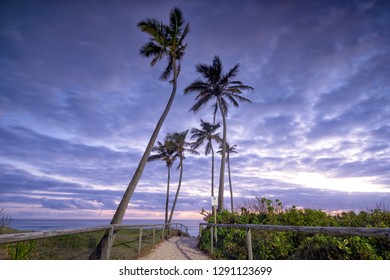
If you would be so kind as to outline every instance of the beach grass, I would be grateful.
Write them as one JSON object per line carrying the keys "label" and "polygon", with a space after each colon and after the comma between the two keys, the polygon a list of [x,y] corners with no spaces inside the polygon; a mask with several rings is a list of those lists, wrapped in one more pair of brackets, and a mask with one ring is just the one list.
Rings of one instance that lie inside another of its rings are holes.
{"label": "beach grass", "polygon": [[[94,232],[73,234],[36,240],[33,250],[29,253],[26,259],[35,260],[86,260],[104,234],[104,230]],[[139,233],[139,229],[119,229],[116,235],[112,249],[110,259],[115,260],[134,259],[138,259]],[[155,244],[153,244],[153,229],[143,229],[141,255],[145,255],[153,249],[155,245],[162,241],[162,233],[161,229],[156,229],[155,236]],[[5,244],[0,245],[0,259],[13,259],[14,253],[17,249],[17,243]],[[7,228],[1,234],[16,233],[21,232],[13,229]],[[176,230],[172,230],[172,235],[180,234]],[[25,241],[26,244],[32,241]]]}

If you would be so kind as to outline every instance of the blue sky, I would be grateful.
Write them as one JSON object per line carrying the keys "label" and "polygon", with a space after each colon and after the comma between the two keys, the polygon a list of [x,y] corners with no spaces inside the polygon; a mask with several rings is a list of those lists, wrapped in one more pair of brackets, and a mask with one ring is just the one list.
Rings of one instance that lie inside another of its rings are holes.
{"label": "blue sky", "polygon": [[[164,60],[151,68],[148,60],[139,55],[139,49],[149,38],[135,27],[138,22],[147,18],[155,18],[167,22],[170,9],[179,6],[190,25],[187,51],[183,60],[177,97],[157,140],[162,140],[167,133],[199,127],[200,119],[212,121],[212,109],[207,107],[197,114],[189,112],[195,96],[183,96],[183,88],[199,77],[194,68],[197,63],[211,63],[214,55],[220,55],[226,71],[240,62],[240,71],[237,78],[255,89],[245,94],[253,103],[230,108],[228,118],[228,142],[237,145],[237,153],[231,157],[233,189],[237,206],[256,196],[280,199],[284,204],[327,210],[367,210],[380,204],[390,208],[390,7],[387,1],[133,1],[64,1],[25,1],[18,0],[0,2],[0,206],[13,218],[111,218],[143,152],[149,138],[170,94],[170,85],[158,79],[166,64]],[[175,218],[201,218],[198,211],[210,208],[210,157],[206,157],[202,156],[186,156],[182,190],[177,204]],[[148,163],[131,202],[125,218],[163,218],[167,172],[163,162]],[[176,188],[178,173],[175,169],[172,175],[172,199]],[[230,193],[226,184],[226,207]]]}

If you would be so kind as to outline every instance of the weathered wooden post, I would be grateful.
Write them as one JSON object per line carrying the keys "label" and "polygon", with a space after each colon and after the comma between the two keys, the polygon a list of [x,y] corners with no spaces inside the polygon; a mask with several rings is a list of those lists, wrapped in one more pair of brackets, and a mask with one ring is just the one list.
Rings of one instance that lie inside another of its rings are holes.
{"label": "weathered wooden post", "polygon": [[165,225],[166,227],[165,223],[162,228],[162,239],[160,240],[164,240],[165,230]]}
{"label": "weathered wooden post", "polygon": [[142,240],[143,228],[144,227],[140,226],[139,236],[138,251],[138,257],[142,256],[141,255]]}
{"label": "weathered wooden post", "polygon": [[110,256],[111,249],[113,244],[113,240],[114,226],[111,226],[108,232],[108,237],[107,241],[106,246],[103,246],[102,249],[100,257],[100,259],[105,260],[109,260]]}
{"label": "weathered wooden post", "polygon": [[253,253],[252,246],[251,229],[249,228],[247,228],[246,231],[247,250],[248,254],[248,260],[253,260]]}
{"label": "weathered wooden post", "polygon": [[155,243],[155,225],[153,225],[153,246]]}

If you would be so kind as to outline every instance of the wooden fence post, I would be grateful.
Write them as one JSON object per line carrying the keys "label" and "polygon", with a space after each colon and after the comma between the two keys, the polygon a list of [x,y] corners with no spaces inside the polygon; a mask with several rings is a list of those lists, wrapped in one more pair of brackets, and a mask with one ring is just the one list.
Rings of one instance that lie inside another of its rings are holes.
{"label": "wooden fence post", "polygon": [[153,225],[153,246],[155,243],[155,236],[156,238],[155,233],[155,225]]}
{"label": "wooden fence post", "polygon": [[101,251],[100,259],[105,260],[109,260],[110,256],[111,249],[113,244],[113,240],[114,226],[111,226],[108,232],[108,234],[106,246],[103,247]]}
{"label": "wooden fence post", "polygon": [[166,225],[164,224],[162,228],[162,239],[160,240],[164,240],[165,228]]}
{"label": "wooden fence post", "polygon": [[248,254],[248,260],[253,260],[253,253],[252,246],[251,229],[249,228],[247,228],[246,231],[247,250]]}
{"label": "wooden fence post", "polygon": [[141,255],[142,241],[143,228],[144,227],[140,226],[139,236],[138,251],[138,257],[142,256]]}

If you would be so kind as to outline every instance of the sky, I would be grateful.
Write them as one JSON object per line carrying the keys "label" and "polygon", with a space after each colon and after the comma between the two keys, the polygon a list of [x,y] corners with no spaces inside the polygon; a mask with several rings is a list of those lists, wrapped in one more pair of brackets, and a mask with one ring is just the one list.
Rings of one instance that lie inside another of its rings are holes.
{"label": "sky", "polygon": [[[240,66],[236,79],[255,89],[243,94],[253,102],[240,104],[239,108],[229,107],[227,122],[228,143],[237,146],[237,154],[231,155],[231,172],[235,203],[237,209],[255,197],[264,197],[281,200],[287,207],[295,206],[330,211],[368,210],[378,207],[390,208],[390,5],[388,1],[301,1],[256,1],[252,0],[198,1],[144,1],[62,0],[42,1],[2,0],[0,4],[0,207],[12,218],[111,218],[132,176],[155,126],[169,98],[172,85],[158,79],[167,64],[164,59],[151,68],[149,59],[141,56],[138,49],[150,38],[137,28],[137,23],[148,18],[154,18],[167,23],[171,9],[176,6],[180,8],[190,28],[178,83],[178,91],[171,110],[159,134],[159,142],[170,132],[179,132],[200,126],[200,120],[212,122],[212,109],[209,105],[196,114],[189,111],[195,100],[195,94],[183,95],[183,89],[201,76],[195,71],[195,65],[200,63],[211,64],[215,54],[221,58],[225,72],[239,62]],[[173,219],[201,219],[200,210],[211,208],[210,190],[211,160],[201,147],[199,155],[187,155],[184,164],[183,182]],[[132,198],[125,219],[159,219],[164,217],[167,169],[162,161],[148,163]],[[176,190],[179,172],[173,167],[171,179],[171,202]],[[229,184],[225,178],[225,207],[229,207]],[[218,183],[220,160],[217,156],[215,179]]]}

